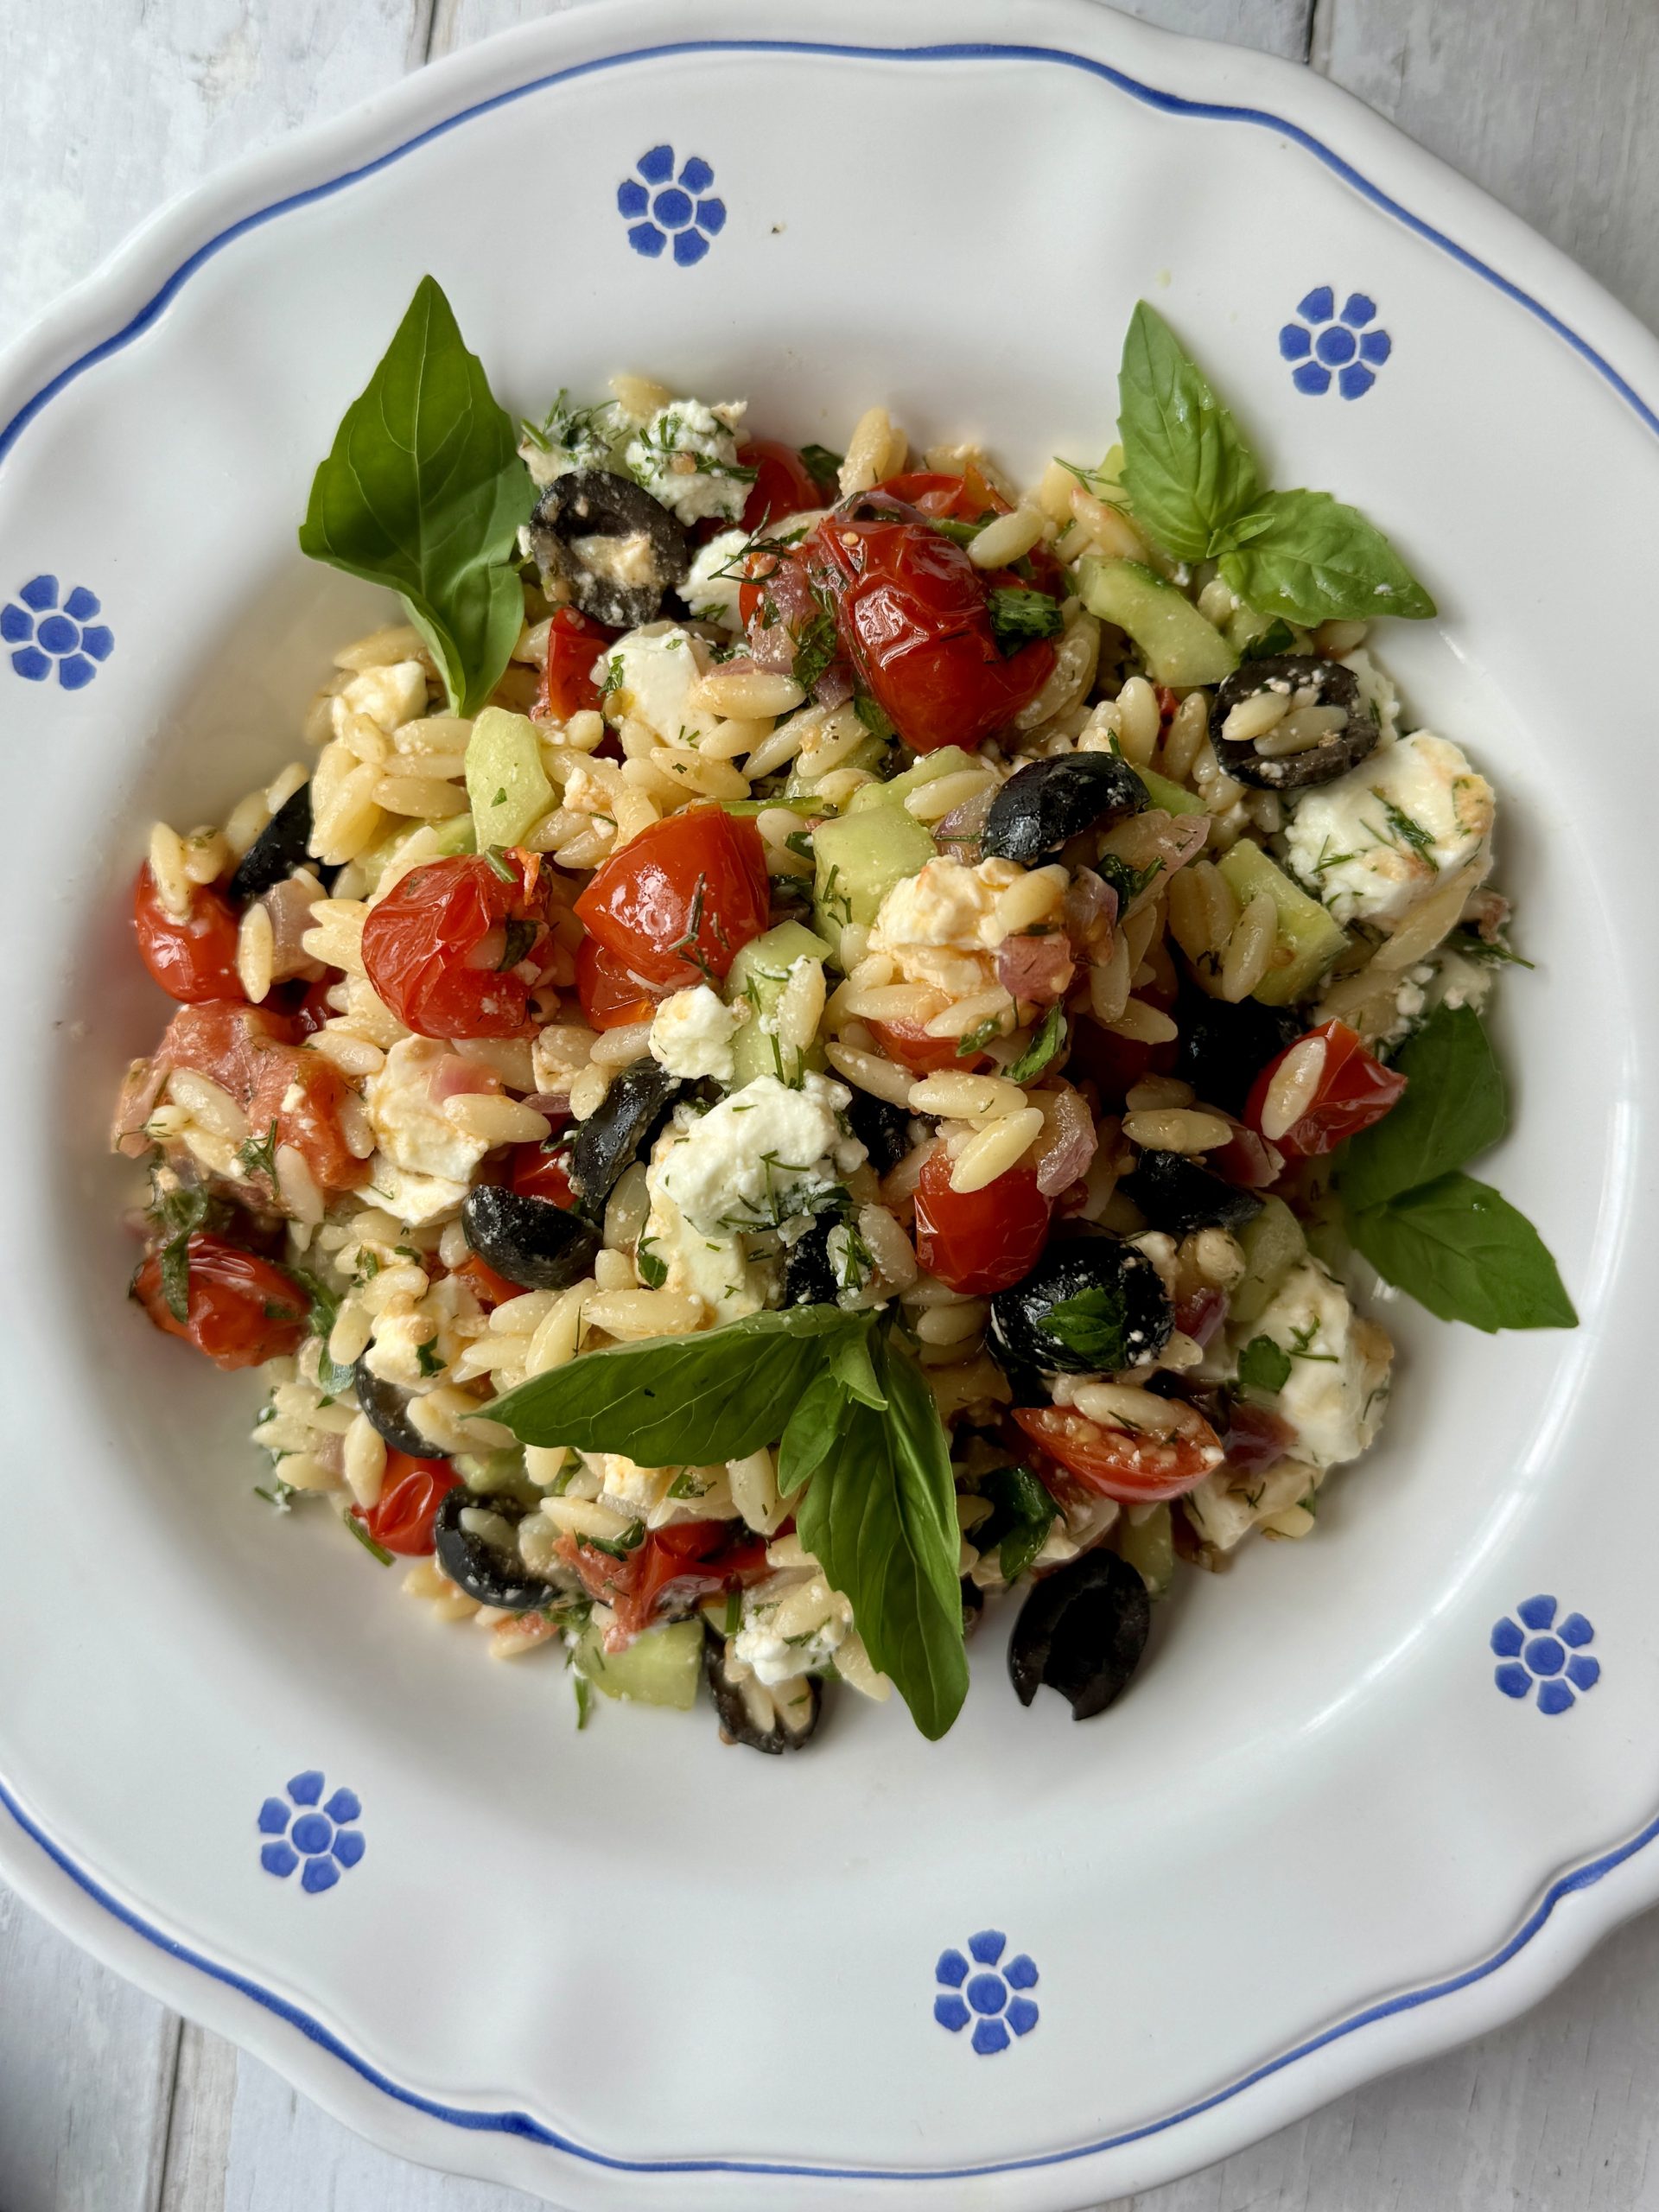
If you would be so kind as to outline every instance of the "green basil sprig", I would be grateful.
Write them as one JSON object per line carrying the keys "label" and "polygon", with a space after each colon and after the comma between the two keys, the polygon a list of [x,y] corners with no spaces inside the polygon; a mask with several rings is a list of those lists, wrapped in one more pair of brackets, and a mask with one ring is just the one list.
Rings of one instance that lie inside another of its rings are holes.
{"label": "green basil sprig", "polygon": [[1471,1008],[1440,1007],[1402,1048],[1395,1065],[1408,1078],[1408,1089],[1386,1118],[1348,1141],[1335,1179],[1353,1243],[1382,1275],[1441,1319],[1462,1320],[1484,1331],[1576,1326],[1578,1319],[1552,1256],[1531,1223],[1491,1187],[1460,1172],[1465,1162],[1499,1140],[1509,1126],[1504,1080],[1478,1014]]}
{"label": "green basil sprig", "polygon": [[1318,491],[1268,491],[1256,458],[1236,422],[1164,320],[1145,302],[1138,304],[1126,338],[1121,366],[1119,429],[1124,453],[1123,480],[1135,518],[1165,550],[1181,561],[1217,560],[1226,582],[1250,607],[1309,626],[1326,620],[1433,615],[1435,604],[1382,534],[1357,511]]}
{"label": "green basil sprig", "polygon": [[511,563],[518,532],[535,505],[536,489],[517,451],[513,421],[495,401],[481,364],[467,348],[447,297],[434,278],[425,276],[367,386],[345,413],[329,454],[316,471],[298,543],[306,555],[398,592],[442,673],[452,711],[471,717],[484,706],[505,670],[523,623],[523,588]]}

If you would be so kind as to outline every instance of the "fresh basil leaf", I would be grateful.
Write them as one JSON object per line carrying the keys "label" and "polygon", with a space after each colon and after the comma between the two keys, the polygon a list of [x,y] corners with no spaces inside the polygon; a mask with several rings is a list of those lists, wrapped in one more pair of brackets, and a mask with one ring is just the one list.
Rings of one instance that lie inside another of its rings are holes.
{"label": "fresh basil leaf", "polygon": [[839,498],[839,473],[844,458],[818,443],[809,443],[799,448],[800,457],[814,482]]}
{"label": "fresh basil leaf", "polygon": [[1258,1336],[1251,1339],[1240,1352],[1236,1375],[1241,1384],[1269,1394],[1278,1394],[1289,1379],[1292,1370],[1291,1356],[1278,1344],[1268,1336]]}
{"label": "fresh basil leaf", "polygon": [[1291,626],[1281,618],[1275,618],[1264,631],[1244,645],[1240,651],[1241,660],[1246,662],[1261,658],[1282,657],[1294,651],[1295,637]]}
{"label": "fresh basil leaf", "polygon": [[1038,1327],[1077,1356],[1087,1359],[1096,1372],[1113,1373],[1132,1364],[1132,1352],[1127,1339],[1128,1314],[1126,1300],[1121,1289],[1097,1285],[1056,1304],[1040,1320]]}
{"label": "fresh basil leaf", "polygon": [[1164,320],[1144,301],[1137,306],[1126,336],[1120,371],[1119,431],[1124,451],[1123,480],[1135,517],[1166,550],[1183,560],[1203,560],[1218,550],[1228,525],[1253,505],[1262,483],[1254,454],[1230,414]]}
{"label": "fresh basil leaf", "polygon": [[1065,1052],[1066,1039],[1066,1022],[1063,1006],[1058,1001],[1052,1005],[1023,1052],[1002,1071],[1008,1080],[1023,1084],[1033,1081]]}
{"label": "fresh basil leaf", "polygon": [[870,734],[885,741],[892,740],[896,734],[896,727],[874,698],[868,695],[859,694],[851,702],[856,716]]}
{"label": "fresh basil leaf", "polygon": [[1506,1084],[1479,1017],[1472,1007],[1439,1007],[1402,1049],[1393,1065],[1408,1080],[1407,1090],[1383,1119],[1350,1140],[1338,1165],[1338,1185],[1345,1205],[1357,1211],[1377,1205],[1457,1169],[1503,1138],[1509,1123]]}
{"label": "fresh basil leaf", "polygon": [[329,1356],[328,1344],[337,1314],[339,1301],[318,1277],[305,1269],[290,1266],[287,1270],[309,1299],[309,1329],[319,1339],[318,1382],[325,1395],[338,1396],[351,1389],[355,1381],[353,1367],[339,1363]]}
{"label": "fresh basil leaf", "polygon": [[861,1317],[867,1324],[863,1332],[837,1340],[829,1359],[830,1371],[847,1394],[877,1412],[887,1410],[887,1398],[874,1370],[870,1349],[870,1332],[875,1317],[868,1312]]}
{"label": "fresh basil leaf", "polygon": [[1383,616],[1429,617],[1436,613],[1435,601],[1403,564],[1383,534],[1358,512],[1324,493],[1297,490],[1266,493],[1255,514],[1245,519],[1254,526],[1265,516],[1266,526],[1220,555],[1221,574],[1233,590],[1255,609],[1309,626],[1330,619],[1372,620]]}
{"label": "fresh basil leaf", "polygon": [[783,1430],[778,1451],[776,1478],[780,1497],[786,1499],[805,1484],[836,1449],[848,1408],[854,1402],[832,1369],[825,1365],[800,1395]]}
{"label": "fresh basil leaf", "polygon": [[1377,1206],[1351,1214],[1348,1227],[1354,1244],[1382,1275],[1443,1319],[1462,1320],[1483,1331],[1576,1326],[1578,1319],[1548,1250],[1530,1223],[1492,1187],[1454,1172]]}
{"label": "fresh basil leaf", "polygon": [[876,1346],[876,1366],[889,1403],[885,1414],[848,1398],[833,1448],[818,1466],[796,1510],[802,1542],[819,1561],[830,1585],[849,1599],[856,1627],[874,1665],[892,1679],[923,1734],[932,1741],[949,1730],[966,1695],[968,1679],[957,1566],[960,1547],[948,1444],[928,1382],[908,1354],[891,1337]]}
{"label": "fresh basil leaf", "polygon": [[426,276],[370,382],[343,417],[330,454],[316,471],[298,543],[306,555],[398,592],[442,673],[453,712],[477,715],[500,679],[524,622],[523,587],[512,561],[517,534],[535,505],[536,489],[517,451],[513,421],[496,402],[480,360],[467,350],[442,287]]}
{"label": "fresh basil leaf", "polygon": [[1010,1585],[1027,1571],[1040,1551],[1059,1510],[1047,1488],[1024,1466],[1014,1465],[995,1471],[980,1483],[981,1493],[993,1500],[994,1512],[974,1530],[971,1541],[982,1554],[996,1546],[1002,1580]]}
{"label": "fresh basil leaf", "polygon": [[992,588],[986,596],[991,628],[999,650],[1007,656],[1032,640],[1059,636],[1065,626],[1059,601],[1043,591],[1010,587]]}
{"label": "fresh basil leaf", "polygon": [[834,1338],[855,1337],[869,1328],[868,1316],[822,1305],[751,1316],[693,1336],[647,1340],[591,1352],[530,1380],[489,1407],[489,1414],[525,1443],[620,1452],[645,1465],[706,1464],[744,1456],[779,1436],[806,1387],[835,1348]]}

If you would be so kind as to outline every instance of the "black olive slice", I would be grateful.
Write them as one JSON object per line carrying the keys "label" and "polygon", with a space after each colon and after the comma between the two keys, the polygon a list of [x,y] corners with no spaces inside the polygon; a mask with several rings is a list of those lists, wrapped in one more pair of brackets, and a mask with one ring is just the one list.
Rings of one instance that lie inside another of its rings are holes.
{"label": "black olive slice", "polygon": [[1160,1351],[1173,1331],[1173,1308],[1157,1269],[1146,1254],[1116,1236],[1098,1235],[1052,1245],[1027,1278],[992,1296],[987,1346],[1011,1376],[1037,1372],[1110,1373],[1137,1364]]}
{"label": "black olive slice", "polygon": [[1237,1186],[1206,1167],[1177,1153],[1153,1150],[1141,1153],[1137,1166],[1119,1185],[1154,1228],[1179,1236],[1211,1225],[1236,1230],[1261,1212],[1263,1202],[1259,1193]]}
{"label": "black olive slice", "polygon": [[1019,770],[995,794],[979,838],[982,854],[1026,864],[1039,861],[1085,830],[1107,825],[1145,810],[1151,804],[1146,785],[1127,762],[1113,753],[1087,752],[1035,761]]}
{"label": "black olive slice", "polygon": [[827,1250],[829,1233],[836,1224],[833,1216],[816,1217],[810,1228],[786,1249],[783,1277],[783,1302],[785,1306],[835,1303],[840,1287]]}
{"label": "black olive slice", "polygon": [[561,475],[548,486],[531,517],[529,539],[546,582],[565,584],[581,612],[613,628],[630,629],[657,617],[664,594],[683,582],[690,564],[690,545],[684,529],[672,513],[629,478],[604,470],[583,470]]}
{"label": "black olive slice", "polygon": [[1143,1656],[1150,1629],[1152,1606],[1140,1572],[1115,1553],[1097,1547],[1038,1581],[1022,1608],[1011,1638],[1008,1658],[1011,1680],[1022,1704],[1030,1706],[1039,1686],[1046,1684],[1068,1700],[1077,1720],[1092,1717],[1109,1707],[1126,1688]]}
{"label": "black olive slice", "polygon": [[444,1457],[414,1426],[407,1411],[413,1393],[374,1374],[366,1364],[366,1355],[359,1357],[353,1369],[353,1387],[359,1409],[391,1447],[418,1459],[437,1459]]}
{"label": "black olive slice", "polygon": [[878,1176],[887,1176],[911,1150],[910,1116],[905,1109],[855,1088],[847,1114],[855,1136],[865,1147],[870,1164]]}
{"label": "black olive slice", "polygon": [[[1211,736],[1222,766],[1238,781],[1278,792],[1306,789],[1333,780],[1357,765],[1378,743],[1379,726],[1351,669],[1316,656],[1284,656],[1247,662],[1224,680],[1217,692],[1211,715]],[[1258,749],[1260,743],[1272,744],[1273,732],[1263,740],[1229,738],[1224,734],[1227,718],[1236,706],[1269,690],[1294,697],[1300,691],[1312,691],[1311,703],[1341,710],[1347,721],[1303,751],[1272,756]]]}
{"label": "black olive slice", "polygon": [[626,1065],[613,1080],[600,1107],[577,1128],[571,1147],[569,1176],[573,1191],[588,1213],[596,1215],[617,1180],[654,1134],[681,1088],[680,1081],[648,1056]]}
{"label": "black olive slice", "polygon": [[498,1274],[527,1289],[563,1289],[589,1275],[602,1242],[599,1232],[588,1220],[546,1198],[486,1184],[470,1190],[461,1207],[461,1223],[468,1246]]}
{"label": "black olive slice", "polygon": [[478,1493],[461,1484],[446,1492],[434,1523],[435,1554],[442,1571],[466,1594],[481,1605],[514,1612],[527,1611],[554,1602],[561,1594],[555,1586],[524,1567],[515,1541],[512,1551],[464,1526],[462,1516],[474,1510],[496,1516],[514,1530],[531,1509],[521,1499],[502,1493]]}
{"label": "black olive slice", "polygon": [[286,799],[241,859],[227,886],[226,895],[234,905],[246,904],[287,880],[296,868],[307,864],[313,819],[308,782]]}
{"label": "black olive slice", "polygon": [[1301,1033],[1302,1023],[1293,1012],[1265,1006],[1250,998],[1235,1003],[1215,999],[1198,989],[1184,990],[1174,1015],[1180,1031],[1174,1072],[1194,1089],[1198,1097],[1236,1116],[1242,1113],[1257,1073]]}
{"label": "black olive slice", "polygon": [[768,1755],[779,1755],[804,1747],[817,1731],[822,1716],[823,1685],[817,1676],[806,1676],[810,1700],[810,1713],[805,1726],[797,1732],[777,1718],[770,1730],[758,1730],[751,1718],[741,1687],[729,1683],[725,1674],[726,1639],[705,1623],[703,1663],[705,1677],[718,1714],[723,1739]]}

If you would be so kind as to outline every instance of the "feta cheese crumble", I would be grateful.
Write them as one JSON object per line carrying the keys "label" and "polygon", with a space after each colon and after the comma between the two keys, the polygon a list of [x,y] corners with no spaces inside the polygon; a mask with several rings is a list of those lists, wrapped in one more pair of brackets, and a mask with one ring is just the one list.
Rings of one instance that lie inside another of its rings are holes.
{"label": "feta cheese crumble", "polygon": [[741,578],[733,571],[750,539],[741,529],[721,532],[698,550],[678,594],[697,619],[715,622],[736,633],[744,629],[739,606]]}
{"label": "feta cheese crumble", "polygon": [[1267,1337],[1290,1358],[1290,1373],[1274,1402],[1274,1409],[1297,1431],[1295,1451],[1300,1458],[1322,1469],[1356,1458],[1368,1448],[1376,1435],[1386,1401],[1394,1348],[1385,1332],[1367,1318],[1356,1313],[1343,1286],[1312,1257],[1300,1261],[1258,1319],[1238,1332],[1241,1338]]}
{"label": "feta cheese crumble", "polygon": [[772,1075],[757,1077],[700,1116],[681,1107],[647,1173],[648,1186],[673,1202],[691,1228],[709,1236],[777,1226],[795,1215],[810,1212],[865,1159],[864,1147],[843,1133],[839,1119],[851,1102],[845,1086],[810,1071],[798,1088],[790,1088]]}
{"label": "feta cheese crumble", "polygon": [[689,696],[703,671],[706,648],[678,625],[658,625],[628,632],[611,650],[607,658],[606,709],[614,721],[635,716],[663,739],[696,742],[705,723],[688,705]]}
{"label": "feta cheese crumble", "polygon": [[573,410],[562,391],[540,426],[524,423],[518,448],[535,484],[543,489],[563,474],[588,470],[606,469],[611,466],[616,410],[611,403]]}
{"label": "feta cheese crumble", "polygon": [[[1029,874],[1014,862],[995,857],[970,865],[947,855],[927,861],[917,874],[895,884],[883,899],[870,932],[868,951],[887,955],[906,980],[928,983],[950,993],[972,988],[983,979],[986,960],[1012,934],[998,910],[1001,894]],[[1059,908],[1068,881],[1065,868],[1054,866],[1028,873],[1052,880],[1053,909]],[[1020,930],[1030,930],[1033,918],[1027,913],[1020,917]]]}
{"label": "feta cheese crumble", "polygon": [[395,1169],[418,1177],[445,1179],[465,1187],[489,1147],[487,1141],[463,1133],[444,1115],[434,1092],[433,1080],[444,1063],[457,1058],[443,1041],[411,1035],[391,1046],[382,1070],[369,1078],[364,1089],[364,1102],[381,1156]]}
{"label": "feta cheese crumble", "polygon": [[670,1073],[687,1080],[709,1077],[729,1085],[734,1077],[733,1039],[743,1022],[746,1007],[727,1006],[707,983],[675,993],[660,1004],[652,1020],[648,1048],[652,1057]]}
{"label": "feta cheese crumble", "polygon": [[730,402],[711,407],[693,397],[672,400],[639,429],[623,451],[623,465],[636,481],[686,525],[712,516],[735,521],[747,502],[753,477],[737,461],[737,431],[747,402]]}
{"label": "feta cheese crumble", "polygon": [[1495,804],[1491,788],[1456,744],[1426,730],[1407,737],[1385,740],[1349,773],[1307,791],[1297,803],[1285,831],[1287,854],[1294,874],[1311,887],[1339,923],[1363,922],[1391,932],[1419,900],[1471,863],[1489,863]]}

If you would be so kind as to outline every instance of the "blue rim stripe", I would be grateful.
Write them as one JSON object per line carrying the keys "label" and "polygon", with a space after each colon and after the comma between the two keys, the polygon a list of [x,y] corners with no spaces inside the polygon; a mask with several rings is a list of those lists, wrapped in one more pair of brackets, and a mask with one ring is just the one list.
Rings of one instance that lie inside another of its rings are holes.
{"label": "blue rim stripe", "polygon": [[91,366],[124,347],[154,322],[191,276],[233,240],[282,214],[327,198],[467,123],[550,86],[631,64],[673,55],[717,53],[779,54],[906,61],[991,60],[1046,62],[1093,76],[1158,111],[1205,120],[1242,123],[1283,134],[1363,198],[1523,308],[1589,364],[1650,431],[1659,437],[1659,415],[1603,354],[1538,299],[1389,194],[1310,131],[1264,109],[1190,99],[1155,88],[1106,63],[1063,49],[981,41],[893,48],[812,41],[711,39],[667,42],[608,55],[550,72],[461,109],[385,153],[327,181],[289,194],[228,226],[189,255],[124,326],[76,358],[27,400],[0,432],[0,463],[22,431],[54,397]]}
{"label": "blue rim stripe", "polygon": [[152,1946],[257,2004],[339,2059],[366,2082],[409,2108],[464,2130],[515,2136],[613,2171],[634,2173],[723,2173],[863,2182],[935,2182],[1037,2170],[1074,2163],[1156,2137],[1211,2110],[1364,2027],[1471,1987],[1495,1974],[1535,1937],[1564,1898],[1592,1886],[1659,1837],[1659,1818],[1600,1857],[1558,1878],[1515,1933],[1500,1948],[1464,1971],[1378,2001],[1300,2042],[1207,2096],[1152,2121],[1070,2149],[977,2164],[927,2168],[843,2167],[808,2163],[712,2158],[630,2159],[590,2149],[518,2110],[480,2110],[449,2105],[418,2094],[386,2075],[302,2008],[164,1933],[114,1897],[74,1861],[22,1807],[3,1781],[0,1803],[54,1864],[91,1899]]}
{"label": "blue rim stripe", "polygon": [[[1219,2107],[1294,2063],[1369,2025],[1468,1988],[1496,1973],[1538,1936],[1564,1897],[1591,1887],[1659,1838],[1659,1817],[1628,1840],[1553,1882],[1535,1910],[1501,1947],[1470,1968],[1373,2004],[1288,2049],[1225,2087],[1160,2119],[1068,2150],[973,2165],[925,2169],[855,2168],[731,2158],[636,2160],[613,2157],[582,2145],[519,2111],[477,2111],[429,2099],[391,2079],[301,2007],[167,1935],[118,1900],[49,1837],[0,1780],[0,1802],[15,1821],[85,1895],[155,1948],[253,2001],[342,2062],[365,2082],[412,2110],[464,2130],[516,2136],[611,2170],[637,2173],[710,2172],[863,2182],[957,2180],[1071,2164],[1156,2137]],[[327,198],[466,123],[550,86],[630,64],[683,54],[741,53],[819,55],[880,60],[1024,60],[1065,67],[1092,76],[1162,113],[1264,128],[1288,137],[1360,195],[1530,314],[1587,363],[1652,433],[1659,436],[1659,416],[1603,354],[1530,294],[1396,200],[1309,131],[1263,109],[1192,100],[1151,86],[1107,64],[1064,49],[981,41],[897,48],[810,41],[712,39],[662,43],[556,69],[462,109],[378,156],[327,181],[289,194],[226,227],[188,256],[125,325],[68,364],[24,404],[0,433],[0,462],[45,405],[94,364],[124,348],[155,321],[191,276],[234,239],[288,212]]]}

